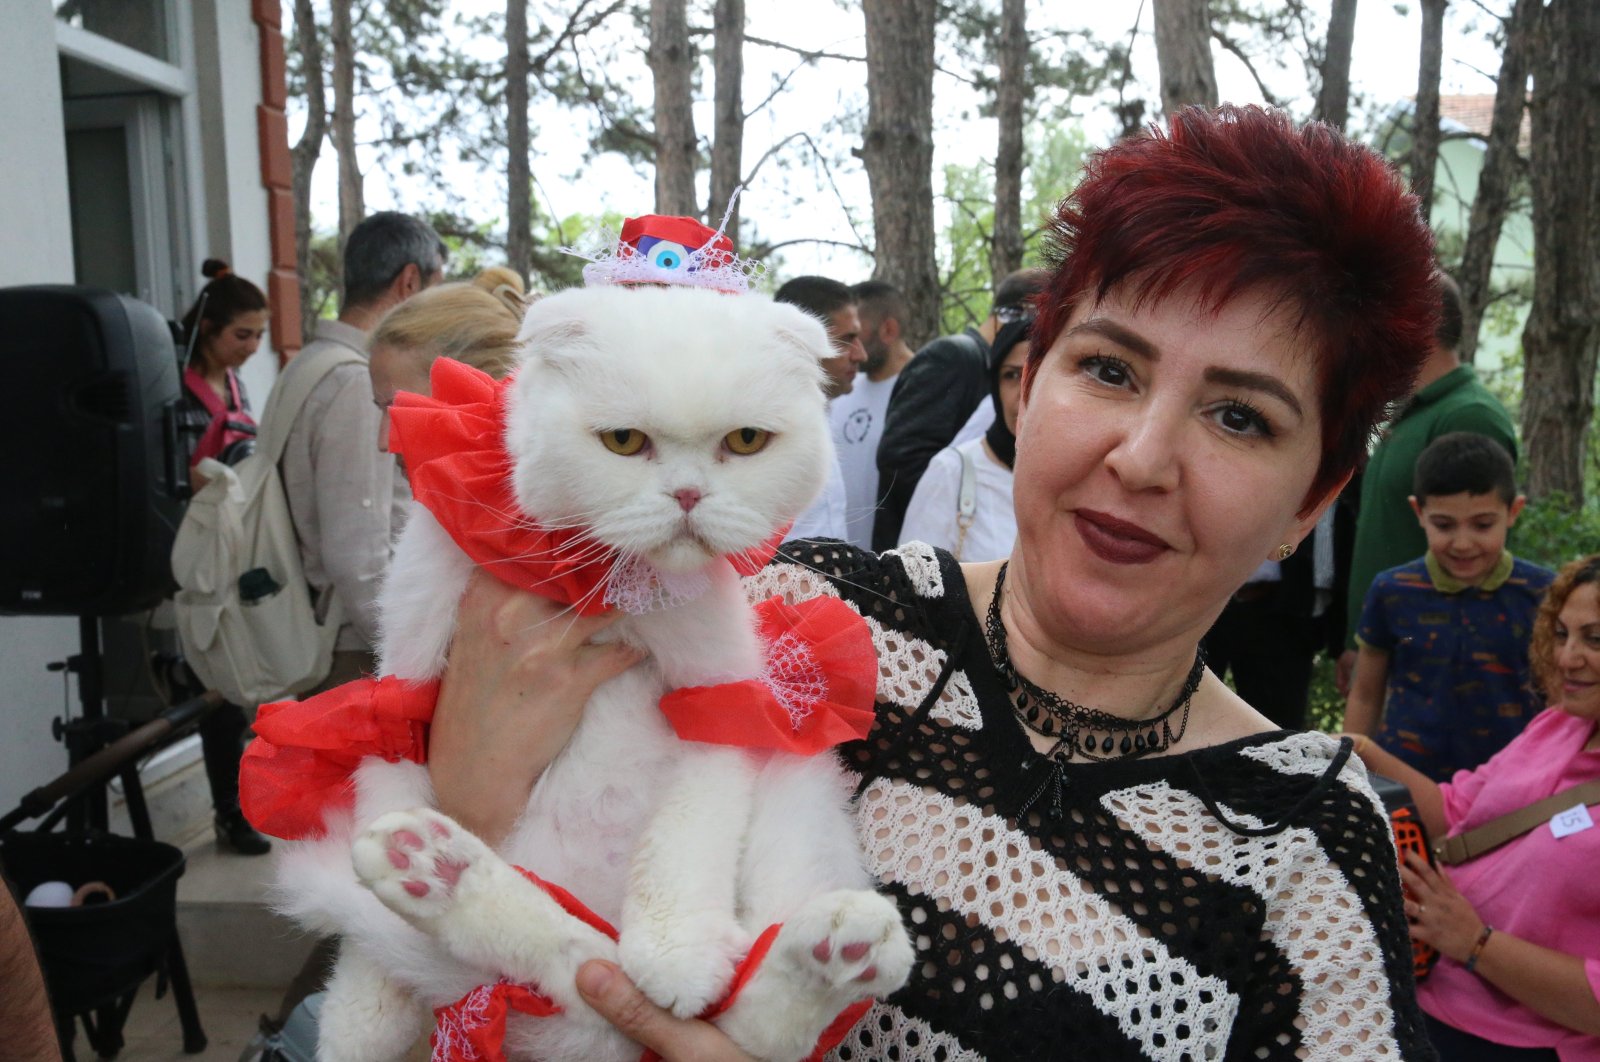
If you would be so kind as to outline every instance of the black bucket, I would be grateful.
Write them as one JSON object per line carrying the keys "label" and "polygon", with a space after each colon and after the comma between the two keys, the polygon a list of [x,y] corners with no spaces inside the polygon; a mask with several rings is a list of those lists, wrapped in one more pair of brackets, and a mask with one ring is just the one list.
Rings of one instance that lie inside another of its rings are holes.
{"label": "black bucket", "polygon": [[28,907],[23,910],[34,935],[53,1003],[60,1014],[74,1014],[107,1004],[131,992],[165,960],[176,937],[176,887],[186,863],[182,851],[168,844],[103,834],[11,833],[0,840],[0,860],[19,891],[19,901],[39,883],[55,880],[79,886],[89,882],[104,882],[116,893],[113,900],[66,908]]}

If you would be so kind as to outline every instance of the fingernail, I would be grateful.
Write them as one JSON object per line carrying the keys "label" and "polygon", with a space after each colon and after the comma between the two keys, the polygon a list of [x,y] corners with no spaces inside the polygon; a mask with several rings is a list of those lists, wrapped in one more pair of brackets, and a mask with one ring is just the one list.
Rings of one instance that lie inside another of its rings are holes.
{"label": "fingernail", "polygon": [[592,960],[581,966],[576,978],[576,985],[580,992],[586,996],[599,996],[612,984],[618,972],[618,968],[613,964],[599,960]]}

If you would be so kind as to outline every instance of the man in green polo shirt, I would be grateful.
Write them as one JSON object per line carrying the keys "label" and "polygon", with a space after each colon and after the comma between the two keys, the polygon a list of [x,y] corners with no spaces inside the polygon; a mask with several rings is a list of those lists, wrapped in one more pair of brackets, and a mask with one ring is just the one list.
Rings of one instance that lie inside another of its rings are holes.
{"label": "man in green polo shirt", "polygon": [[1379,573],[1419,557],[1427,551],[1427,540],[1409,504],[1415,463],[1422,450],[1441,434],[1465,431],[1483,435],[1501,444],[1515,461],[1518,453],[1514,423],[1502,404],[1479,381],[1472,366],[1462,364],[1457,353],[1463,329],[1461,294],[1454,280],[1440,272],[1441,314],[1432,352],[1419,373],[1415,393],[1384,434],[1363,472],[1348,595],[1346,650],[1339,660],[1338,679],[1340,691],[1345,693],[1354,659],[1354,636],[1369,586]]}

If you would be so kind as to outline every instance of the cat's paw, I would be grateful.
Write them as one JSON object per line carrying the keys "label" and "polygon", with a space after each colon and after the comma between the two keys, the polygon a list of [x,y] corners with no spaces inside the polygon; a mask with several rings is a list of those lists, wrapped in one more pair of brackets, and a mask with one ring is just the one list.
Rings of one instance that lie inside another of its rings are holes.
{"label": "cat's paw", "polygon": [[654,1002],[681,1018],[696,1017],[727,994],[738,962],[748,950],[752,938],[726,915],[706,913],[677,916],[668,924],[626,926],[619,943],[618,956],[624,970],[642,992]]}
{"label": "cat's paw", "polygon": [[426,808],[392,813],[379,817],[352,845],[352,860],[358,877],[386,906],[410,921],[428,923],[454,908],[464,883],[475,873],[480,875],[502,862],[482,841],[446,816]]}
{"label": "cat's paw", "polygon": [[775,948],[801,982],[809,981],[836,999],[841,1007],[867,996],[885,997],[906,984],[915,954],[894,902],[866,889],[829,892],[810,901],[781,929]]}

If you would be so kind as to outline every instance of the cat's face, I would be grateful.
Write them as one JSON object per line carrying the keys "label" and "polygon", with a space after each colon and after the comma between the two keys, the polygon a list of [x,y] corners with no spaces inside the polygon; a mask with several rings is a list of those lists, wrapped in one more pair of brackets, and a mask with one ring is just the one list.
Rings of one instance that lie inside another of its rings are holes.
{"label": "cat's face", "polygon": [[818,362],[832,353],[822,325],[800,311],[757,295],[734,296],[683,288],[587,288],[553,295],[529,306],[520,337],[523,356],[508,415],[507,444],[513,458],[515,491],[522,508],[545,526],[582,527],[604,544],[645,559],[665,571],[694,571],[713,558],[754,548],[798,515],[822,488],[833,460]]}

